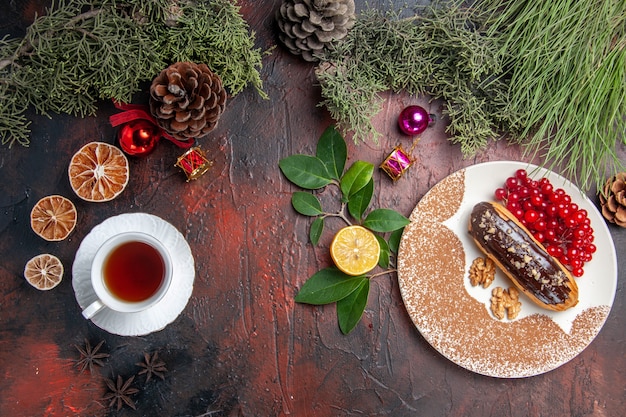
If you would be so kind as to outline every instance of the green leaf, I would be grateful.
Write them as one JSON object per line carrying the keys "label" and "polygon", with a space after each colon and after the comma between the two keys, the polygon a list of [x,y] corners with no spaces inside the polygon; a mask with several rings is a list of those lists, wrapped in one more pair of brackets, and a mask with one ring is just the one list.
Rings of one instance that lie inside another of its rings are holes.
{"label": "green leaf", "polygon": [[378,232],[391,232],[406,226],[411,221],[396,211],[389,209],[376,209],[369,213],[363,223],[363,226]]}
{"label": "green leaf", "polygon": [[389,247],[392,252],[397,253],[398,253],[400,243],[402,235],[404,231],[404,227],[402,227],[392,232],[389,238]]}
{"label": "green leaf", "polygon": [[320,202],[317,197],[307,192],[297,191],[293,193],[291,201],[294,208],[298,213],[308,216],[315,216],[323,214],[322,207]]}
{"label": "green leaf", "polygon": [[355,161],[342,177],[340,183],[342,193],[344,201],[348,201],[353,195],[367,185],[371,179],[373,174],[374,168],[373,164],[363,161]]}
{"label": "green leaf", "polygon": [[360,221],[362,218],[365,211],[368,207],[371,201],[373,195],[374,189],[374,184],[373,179],[371,179],[366,186],[362,188],[351,196],[348,202],[348,210],[352,217]]}
{"label": "green leaf", "polygon": [[379,243],[380,247],[380,251],[378,264],[381,268],[385,269],[389,267],[389,246],[387,243],[381,236],[375,235],[375,236]]}
{"label": "green leaf", "polygon": [[324,218],[322,217],[317,217],[312,223],[310,229],[309,236],[310,240],[313,245],[317,245],[322,234],[324,227]]}
{"label": "green leaf", "polygon": [[349,334],[360,320],[367,304],[370,285],[370,280],[361,276],[361,280],[357,288],[350,294],[337,302],[337,315],[340,328],[343,334]]}
{"label": "green leaf", "polygon": [[279,167],[288,180],[304,189],[316,189],[321,188],[329,184],[332,180],[329,175],[324,164],[319,158],[307,155],[298,154],[284,158],[279,161]]}
{"label": "green leaf", "polygon": [[347,158],[347,146],[341,134],[336,130],[334,126],[329,126],[322,134],[317,144],[316,155],[324,164],[330,176],[335,179],[339,180],[344,169]]}
{"label": "green leaf", "polygon": [[361,285],[363,276],[354,277],[346,274],[335,268],[327,268],[317,272],[306,281],[296,296],[295,301],[300,303],[304,303],[318,305],[332,303],[344,298],[350,294]]}

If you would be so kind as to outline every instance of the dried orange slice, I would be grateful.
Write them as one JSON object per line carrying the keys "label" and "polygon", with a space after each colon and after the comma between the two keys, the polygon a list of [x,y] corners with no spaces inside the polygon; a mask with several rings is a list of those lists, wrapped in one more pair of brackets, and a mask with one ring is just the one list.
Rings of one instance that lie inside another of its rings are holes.
{"label": "dried orange slice", "polygon": [[366,228],[356,225],[341,228],[334,237],[330,247],[331,256],[338,269],[349,275],[356,276],[365,274],[375,268],[378,262],[380,254],[380,245],[374,234]]}
{"label": "dried orange slice", "polygon": [[57,286],[61,281],[63,276],[64,270],[62,263],[57,257],[49,254],[41,254],[34,257],[27,262],[25,267],[24,274],[25,279],[34,287],[40,290],[49,290]]}
{"label": "dried orange slice", "polygon": [[35,205],[31,211],[30,217],[32,230],[44,239],[50,241],[59,241],[63,240],[72,232],[76,225],[77,221],[77,211],[73,203],[68,199],[59,195],[52,195],[41,198]]}
{"label": "dried orange slice", "polygon": [[102,142],[92,142],[87,144],[74,154],[69,164],[68,173],[71,187],[80,198],[90,202],[103,202],[112,200],[124,190],[129,180],[129,165],[126,157],[118,147]]}

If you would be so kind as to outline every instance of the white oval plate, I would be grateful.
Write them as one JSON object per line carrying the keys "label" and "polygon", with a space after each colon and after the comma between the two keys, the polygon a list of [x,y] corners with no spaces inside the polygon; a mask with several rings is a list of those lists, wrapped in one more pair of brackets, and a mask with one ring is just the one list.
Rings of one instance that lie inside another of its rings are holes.
{"label": "white oval plate", "polygon": [[189,246],[182,234],[172,225],[159,217],[145,213],[126,213],[109,218],[93,228],[91,232],[83,239],[76,254],[72,269],[72,283],[78,303],[82,310],[97,299],[91,283],[90,272],[92,261],[99,246],[114,235],[122,232],[137,231],[149,234],[160,240],[168,249],[172,257],[173,267],[172,283],[169,291],[158,303],[144,311],[133,313],[121,313],[105,308],[91,319],[94,324],[110,333],[126,336],[136,336],[148,334],[162,329],[175,320],[185,307],[192,293],[195,276],[194,259]]}
{"label": "white oval plate", "polygon": [[[571,360],[586,348],[600,331],[610,311],[616,291],[618,274],[615,248],[606,223],[592,202],[574,185],[558,174],[523,162],[499,161],[474,165],[451,174],[430,190],[420,201],[411,214],[411,223],[405,228],[398,256],[398,276],[401,293],[408,312],[419,331],[432,346],[448,359],[471,371],[490,376],[506,378],[526,377],[547,372]],[[497,320],[490,312],[491,290],[497,286],[507,288],[513,285],[501,271],[497,271],[495,280],[489,288],[473,287],[469,284],[468,270],[473,260],[482,255],[467,231],[469,215],[474,205],[481,201],[493,201],[495,189],[502,186],[507,177],[514,175],[516,169],[526,169],[533,178],[547,177],[555,188],[563,188],[580,207],[587,210],[594,233],[597,250],[590,262],[585,265],[583,276],[576,279],[579,289],[579,304],[561,313],[542,309],[521,293],[522,310],[515,320]]]}

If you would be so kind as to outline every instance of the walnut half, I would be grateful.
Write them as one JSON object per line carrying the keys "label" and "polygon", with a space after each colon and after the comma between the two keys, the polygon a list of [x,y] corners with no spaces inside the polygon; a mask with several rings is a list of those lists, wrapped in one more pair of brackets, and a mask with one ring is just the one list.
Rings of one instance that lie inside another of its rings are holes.
{"label": "walnut half", "polygon": [[511,320],[516,318],[521,310],[521,303],[519,300],[519,292],[516,287],[511,287],[507,290],[501,287],[497,287],[492,290],[491,305],[491,310],[495,317],[501,320],[505,318],[505,314]]}
{"label": "walnut half", "polygon": [[469,270],[469,276],[472,286],[482,285],[484,289],[485,288],[489,287],[493,281],[495,277],[496,268],[493,260],[487,257],[477,257],[472,263]]}

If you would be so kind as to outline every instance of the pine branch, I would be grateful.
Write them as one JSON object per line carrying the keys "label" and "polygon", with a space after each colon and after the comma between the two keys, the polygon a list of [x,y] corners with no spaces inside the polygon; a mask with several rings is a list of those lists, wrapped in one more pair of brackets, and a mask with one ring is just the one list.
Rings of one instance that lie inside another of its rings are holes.
{"label": "pine branch", "polygon": [[[487,98],[506,95],[506,84],[497,80],[502,72],[498,46],[493,37],[486,36],[482,30],[486,17],[473,10],[453,7],[434,7],[420,10],[420,15],[402,17],[403,11],[392,10],[387,12],[371,9],[362,14],[344,42],[328,55],[327,62],[320,65],[317,72],[321,87],[323,100],[321,104],[327,108],[343,132],[354,131],[354,141],[375,139],[378,135],[370,120],[381,107],[380,93],[387,90],[398,92],[403,90],[411,94],[425,94],[434,99],[444,99],[447,113],[451,120],[447,128],[453,142],[460,143],[463,156],[471,156],[486,145],[487,141],[501,136],[500,130],[506,127],[509,116],[503,107],[507,104],[498,99],[492,100]],[[337,69],[329,72],[327,68]]]}
{"label": "pine branch", "polygon": [[110,0],[60,0],[28,27],[24,39],[3,39],[0,43],[0,99],[4,98],[0,111],[0,139],[3,144],[28,144],[28,123],[24,114],[31,105],[39,114],[65,113],[82,117],[95,114],[99,100],[130,102],[142,83],[150,80],[169,64],[182,60],[206,63],[221,77],[225,87],[234,96],[251,84],[262,97],[266,98],[259,72],[261,65],[261,51],[254,48],[254,35],[234,4],[229,0],[188,1],[184,0],[156,0],[148,2],[137,0],[114,1]]}

